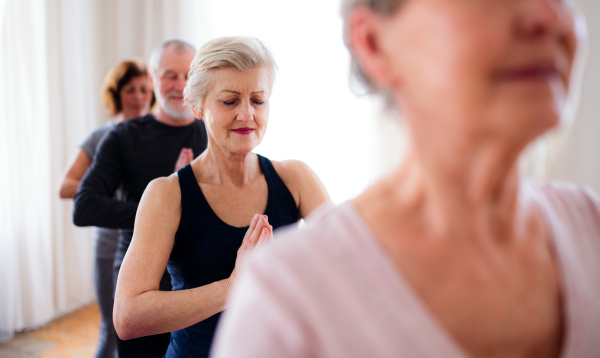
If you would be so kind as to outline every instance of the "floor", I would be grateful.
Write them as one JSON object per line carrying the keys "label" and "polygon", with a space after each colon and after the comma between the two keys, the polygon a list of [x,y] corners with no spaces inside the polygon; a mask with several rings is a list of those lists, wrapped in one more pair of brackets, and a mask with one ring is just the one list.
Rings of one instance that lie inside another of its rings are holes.
{"label": "floor", "polygon": [[39,329],[34,331],[17,334],[11,342],[0,344],[0,357],[5,358],[93,358],[97,342],[100,320],[100,316],[97,304],[94,303],[58,319]]}

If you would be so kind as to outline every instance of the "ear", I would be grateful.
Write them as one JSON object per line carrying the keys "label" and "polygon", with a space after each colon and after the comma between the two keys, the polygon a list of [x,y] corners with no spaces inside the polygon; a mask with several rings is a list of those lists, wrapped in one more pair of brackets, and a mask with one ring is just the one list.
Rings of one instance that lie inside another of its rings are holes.
{"label": "ear", "polygon": [[384,88],[389,88],[392,86],[391,69],[389,66],[389,58],[381,45],[383,33],[382,17],[369,8],[363,7],[359,7],[351,13],[350,22],[350,45],[355,56],[360,64],[361,68],[371,81],[379,87]]}
{"label": "ear", "polygon": [[202,110],[201,109],[194,106],[187,100],[189,105],[190,105],[191,110],[194,115],[195,118],[199,119],[203,119],[204,115]]}
{"label": "ear", "polygon": [[149,86],[152,92],[153,90],[153,93],[155,89],[154,86],[154,79],[152,74],[150,70],[148,70],[147,73],[149,81]]}

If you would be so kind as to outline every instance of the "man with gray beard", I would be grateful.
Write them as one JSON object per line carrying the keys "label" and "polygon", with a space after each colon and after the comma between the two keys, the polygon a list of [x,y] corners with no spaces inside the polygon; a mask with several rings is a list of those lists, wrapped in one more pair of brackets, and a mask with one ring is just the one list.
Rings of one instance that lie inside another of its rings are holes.
{"label": "man with gray beard", "polygon": [[[118,124],[106,135],[100,144],[92,165],[82,180],[74,201],[73,222],[78,226],[94,226],[120,229],[119,245],[114,264],[115,269],[114,277],[116,281],[121,264],[132,238],[135,216],[140,199],[148,183],[156,178],[169,175],[184,166],[206,149],[207,141],[206,129],[202,120],[195,119],[188,104],[183,100],[183,91],[192,60],[195,54],[195,47],[181,40],[170,40],[163,43],[153,50],[149,63],[150,80],[158,105],[150,114]],[[163,357],[169,344],[170,333],[162,334],[118,342],[119,358],[140,357]],[[160,286],[161,290],[171,290],[170,276],[166,271]],[[119,201],[114,198],[114,194],[120,187],[121,191]]]}

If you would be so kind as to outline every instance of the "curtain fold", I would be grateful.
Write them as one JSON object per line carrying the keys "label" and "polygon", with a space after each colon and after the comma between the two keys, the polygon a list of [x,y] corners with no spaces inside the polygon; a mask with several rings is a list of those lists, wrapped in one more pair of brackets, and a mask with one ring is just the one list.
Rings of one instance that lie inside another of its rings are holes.
{"label": "curtain fold", "polygon": [[48,101],[46,68],[45,9],[43,1],[7,1],[4,5],[0,42],[0,147],[2,161],[0,179],[2,198],[0,206],[1,226],[0,271],[2,275],[2,293],[0,297],[0,341],[10,340],[14,331],[51,319],[54,315],[54,298],[52,292],[53,258],[52,241],[51,186]]}

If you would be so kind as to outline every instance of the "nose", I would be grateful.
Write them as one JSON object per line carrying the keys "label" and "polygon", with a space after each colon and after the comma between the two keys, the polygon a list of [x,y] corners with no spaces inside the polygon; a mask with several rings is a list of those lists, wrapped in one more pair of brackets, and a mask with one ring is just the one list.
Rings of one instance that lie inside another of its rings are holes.
{"label": "nose", "polygon": [[244,123],[248,123],[252,121],[254,118],[254,109],[252,105],[248,102],[245,102],[245,101],[240,104],[236,119]]}
{"label": "nose", "polygon": [[569,8],[571,6],[562,1],[556,0],[526,0],[521,3],[522,7],[519,19],[519,29],[524,36],[531,38],[541,38],[549,36],[565,36],[573,31],[573,16]]}
{"label": "nose", "polygon": [[186,76],[184,75],[179,75],[181,76],[177,76],[177,78],[174,84],[174,90],[181,92],[183,92],[184,89],[186,85]]}

